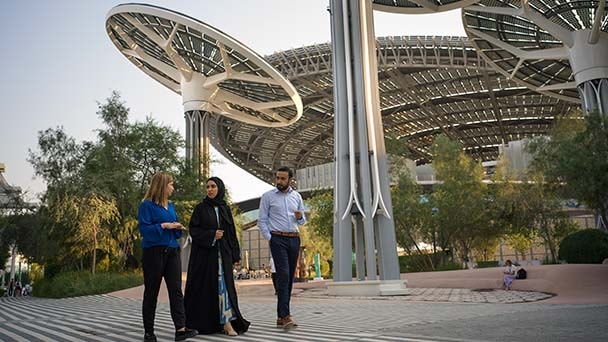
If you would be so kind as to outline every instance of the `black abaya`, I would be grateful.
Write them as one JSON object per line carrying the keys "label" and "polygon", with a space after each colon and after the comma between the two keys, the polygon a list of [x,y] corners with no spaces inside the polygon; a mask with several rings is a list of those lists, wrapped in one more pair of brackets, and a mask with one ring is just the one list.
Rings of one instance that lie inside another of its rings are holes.
{"label": "black abaya", "polygon": [[189,226],[189,231],[192,238],[192,245],[184,298],[186,317],[186,326],[193,329],[197,329],[200,334],[213,334],[223,330],[220,320],[218,289],[218,248],[221,253],[226,287],[235,319],[231,323],[234,330],[240,334],[247,331],[250,323],[243,318],[239,309],[232,268],[233,262],[240,262],[240,249],[235,228],[229,208],[225,205],[219,206],[220,214],[220,220],[219,229],[224,230],[224,234],[222,238],[213,243],[218,224],[216,213],[213,206],[204,201],[198,204],[194,211]]}

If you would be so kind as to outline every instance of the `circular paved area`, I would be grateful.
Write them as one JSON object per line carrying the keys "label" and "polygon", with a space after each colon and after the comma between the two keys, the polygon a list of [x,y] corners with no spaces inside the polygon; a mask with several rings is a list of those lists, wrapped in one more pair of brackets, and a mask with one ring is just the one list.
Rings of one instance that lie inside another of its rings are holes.
{"label": "circular paved area", "polygon": [[[353,299],[391,300],[400,301],[414,301],[437,302],[453,302],[476,303],[501,303],[505,304],[514,303],[532,302],[547,299],[553,297],[553,294],[534,291],[508,291],[492,289],[482,289],[478,290],[445,288],[411,288],[407,290],[411,293],[403,296],[349,297],[348,298]],[[328,296],[326,288],[311,288],[296,294],[296,297],[317,298],[347,298],[342,297]]]}

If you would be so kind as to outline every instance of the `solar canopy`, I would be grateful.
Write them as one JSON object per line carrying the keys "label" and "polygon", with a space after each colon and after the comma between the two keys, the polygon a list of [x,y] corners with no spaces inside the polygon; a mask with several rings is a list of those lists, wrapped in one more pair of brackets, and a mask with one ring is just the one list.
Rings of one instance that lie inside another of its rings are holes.
{"label": "solar canopy", "polygon": [[[386,37],[377,39],[381,115],[386,134],[396,137],[410,150],[413,158],[420,164],[433,160],[428,148],[437,134],[444,134],[463,143],[467,152],[480,161],[495,160],[498,156],[498,146],[504,143],[547,133],[556,115],[578,108],[576,104],[540,94],[507,78],[490,67],[465,37]],[[333,161],[333,90],[331,44],[319,44],[276,53],[266,57],[267,61],[288,78],[295,85],[303,100],[305,112],[299,121],[289,126],[272,129],[250,125],[215,115],[209,128],[213,144],[221,152],[237,164],[265,181],[273,181],[272,171],[279,165],[287,165],[297,169]]]}
{"label": "solar canopy", "polygon": [[230,36],[200,21],[180,13],[159,7],[140,4],[127,4],[114,7],[109,13],[106,20],[106,30],[111,40],[124,56],[146,74],[173,91],[184,96],[184,111],[199,110],[220,114],[235,120],[257,125],[272,127],[286,126],[298,120],[302,112],[301,99],[292,85],[260,56]]}
{"label": "solar canopy", "polygon": [[[571,101],[580,102],[579,93],[576,88],[577,84],[571,63],[572,50],[579,49],[573,54],[581,60],[589,59],[585,55],[591,56],[596,52],[586,51],[587,47],[579,47],[574,44],[577,38],[583,42],[588,40],[588,32],[593,26],[598,7],[599,1],[579,0],[481,0],[478,4],[464,9],[462,13],[465,29],[474,46],[493,67],[504,75],[523,85],[552,96]],[[599,22],[599,31],[608,32],[608,19],[605,13]],[[588,61],[584,61],[584,69],[592,65]],[[583,33],[585,37],[577,37],[573,32]],[[605,50],[597,55],[603,55]],[[595,47],[589,46],[590,51]]]}
{"label": "solar canopy", "polygon": [[476,3],[478,0],[372,0],[374,9],[376,10],[390,12],[411,14],[432,13],[453,10]]}

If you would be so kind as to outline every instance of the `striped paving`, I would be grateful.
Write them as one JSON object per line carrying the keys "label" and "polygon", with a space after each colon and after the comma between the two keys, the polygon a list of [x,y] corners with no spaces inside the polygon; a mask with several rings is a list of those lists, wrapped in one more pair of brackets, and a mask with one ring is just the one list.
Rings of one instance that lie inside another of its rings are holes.
{"label": "striped paving", "polygon": [[[235,338],[222,335],[200,335],[188,341],[316,341],[320,342],[341,341],[371,341],[452,342],[461,340],[447,338],[406,335],[392,336],[390,332],[391,328],[428,323],[450,319],[450,310],[444,314],[438,314],[412,305],[405,311],[402,303],[382,301],[327,301],[311,299],[294,305],[294,314],[301,326],[287,332],[274,326],[275,303],[241,303],[242,310],[247,318],[252,322],[249,332]],[[143,332],[141,320],[141,300],[122,298],[104,295],[61,299],[19,298],[0,298],[0,341],[142,341]],[[159,303],[157,312],[155,330],[160,341],[172,341],[174,331],[167,304]],[[472,307],[466,310],[468,315],[475,317],[488,314],[487,307]]]}

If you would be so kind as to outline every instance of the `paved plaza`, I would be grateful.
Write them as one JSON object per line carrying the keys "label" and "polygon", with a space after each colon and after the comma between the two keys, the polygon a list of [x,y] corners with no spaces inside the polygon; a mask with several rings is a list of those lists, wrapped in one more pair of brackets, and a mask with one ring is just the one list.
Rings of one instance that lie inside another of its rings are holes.
{"label": "paved plaza", "polygon": [[[233,338],[221,335],[198,336],[191,341],[408,341],[416,342],[449,341],[605,341],[608,334],[608,305],[544,304],[543,298],[549,298],[553,295],[532,291],[520,291],[412,288],[409,296],[360,299],[331,297],[323,292],[325,287],[312,284],[294,289],[293,312],[300,326],[288,332],[275,327],[275,301],[269,281],[251,282],[239,282],[240,301],[243,313],[252,323],[249,333]],[[139,341],[142,337],[140,287],[112,294],[61,299],[19,298],[0,298],[0,341]],[[173,330],[168,305],[161,294],[156,321],[156,331],[160,341],[173,341]]]}

